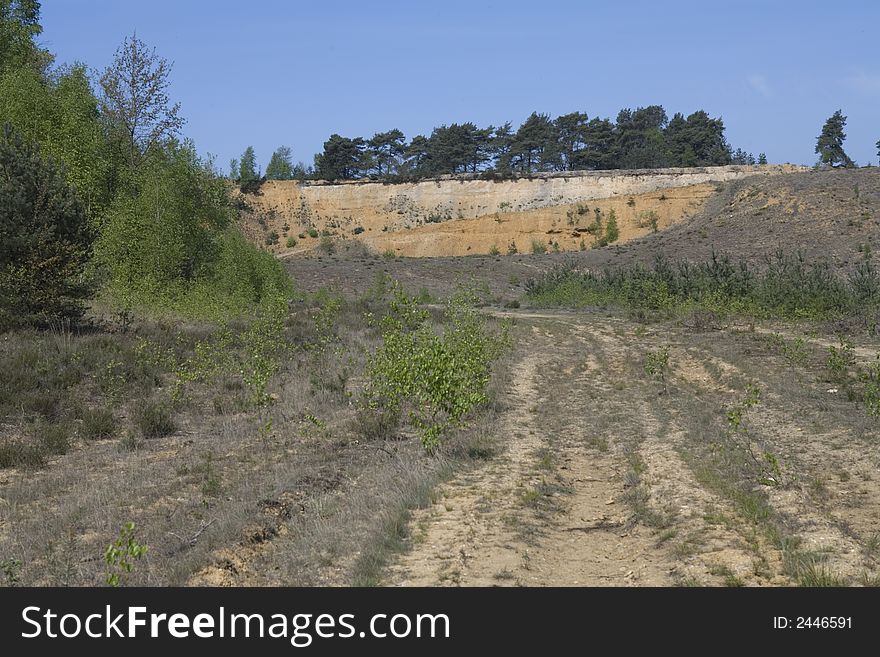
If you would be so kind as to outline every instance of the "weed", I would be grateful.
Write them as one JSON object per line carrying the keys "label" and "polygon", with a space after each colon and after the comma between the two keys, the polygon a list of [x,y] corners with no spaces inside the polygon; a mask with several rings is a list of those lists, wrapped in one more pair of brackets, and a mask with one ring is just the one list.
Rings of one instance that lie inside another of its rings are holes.
{"label": "weed", "polygon": [[104,559],[108,569],[105,580],[109,586],[116,587],[120,585],[122,576],[133,571],[135,561],[141,559],[148,550],[148,546],[139,544],[135,537],[135,526],[134,522],[128,522],[122,529],[118,538],[107,547],[104,553]]}

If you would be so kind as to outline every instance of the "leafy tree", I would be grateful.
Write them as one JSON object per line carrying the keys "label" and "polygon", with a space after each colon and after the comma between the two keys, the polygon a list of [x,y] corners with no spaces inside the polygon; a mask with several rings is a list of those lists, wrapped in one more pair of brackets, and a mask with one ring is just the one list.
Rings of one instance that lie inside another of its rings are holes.
{"label": "leafy tree", "polygon": [[820,157],[821,163],[836,167],[840,166],[847,167],[855,166],[853,162],[842,148],[846,137],[844,130],[847,118],[839,108],[832,116],[827,119],[817,140],[815,151]]}
{"label": "leafy tree", "polygon": [[266,177],[271,180],[290,180],[293,176],[293,167],[290,148],[286,146],[280,146],[272,155],[266,170]]}
{"label": "leafy tree", "polygon": [[389,131],[375,134],[366,144],[371,157],[372,165],[379,177],[392,175],[398,172],[401,161],[406,152],[405,136],[400,130],[394,129]]}
{"label": "leafy tree", "polygon": [[245,150],[240,159],[238,179],[242,186],[243,186],[258,179],[258,174],[257,169],[255,152],[253,146],[248,146]]}
{"label": "leafy tree", "polygon": [[0,325],[16,322],[43,324],[63,318],[76,319],[83,313],[83,301],[91,296],[93,289],[83,274],[91,255],[94,235],[82,206],[55,163],[42,155],[38,146],[28,144],[6,124],[0,139]]}
{"label": "leafy tree", "polygon": [[112,189],[112,165],[109,147],[98,115],[97,100],[92,92],[84,66],[57,69],[52,76],[45,76],[32,68],[20,68],[0,76],[0,122],[9,123],[27,140],[39,144],[43,154],[64,165],[64,177],[74,187],[92,217],[109,202]]}
{"label": "leafy tree", "polygon": [[51,54],[38,48],[33,40],[43,32],[39,22],[40,4],[39,0],[0,0],[0,73],[26,67],[42,72],[52,61]]}
{"label": "leafy tree", "polygon": [[124,303],[160,298],[182,285],[210,275],[212,264],[218,256],[218,238],[231,221],[226,188],[223,182],[214,175],[209,165],[198,158],[192,143],[171,142],[163,147],[153,149],[140,168],[131,190],[121,193],[109,210],[99,244],[100,261],[109,270],[111,291]]}
{"label": "leafy tree", "polygon": [[100,78],[102,91],[101,104],[102,111],[131,166],[135,167],[151,149],[180,134],[185,121],[179,114],[180,104],[170,104],[168,93],[171,65],[164,59],[157,56],[155,48],[151,49],[134,35],[126,38],[116,52],[113,61]]}
{"label": "leafy tree", "polygon": [[352,139],[333,134],[324,144],[324,151],[315,157],[315,167],[318,177],[325,180],[344,179],[351,179],[356,177],[360,174],[363,161],[362,155],[365,148],[365,141],[360,137]]}

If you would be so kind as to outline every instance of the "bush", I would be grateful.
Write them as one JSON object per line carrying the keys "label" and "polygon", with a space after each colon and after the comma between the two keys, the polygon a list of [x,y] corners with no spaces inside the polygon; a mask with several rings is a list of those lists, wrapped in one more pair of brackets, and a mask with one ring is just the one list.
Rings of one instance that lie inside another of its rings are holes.
{"label": "bush", "polygon": [[319,235],[319,233],[317,229],[313,227],[314,228],[310,228],[307,232],[309,237],[313,238],[317,238]]}
{"label": "bush", "polygon": [[291,236],[287,238],[286,242],[286,246],[287,248],[291,248],[295,247],[297,243],[297,239],[292,236]]}
{"label": "bush", "polygon": [[113,434],[115,429],[115,422],[113,414],[111,410],[103,408],[98,408],[85,411],[82,418],[81,436],[86,440],[94,440],[110,438]]}
{"label": "bush", "polygon": [[0,137],[0,289],[0,326],[26,323],[42,325],[63,319],[78,319],[83,313],[85,300],[91,297],[93,288],[85,276],[85,269],[91,255],[94,236],[83,208],[56,165],[42,156],[38,147],[27,144],[9,126],[5,126]]}
{"label": "bush", "polygon": [[416,299],[407,297],[398,287],[390,304],[390,312],[381,320],[383,344],[370,360],[367,369],[368,381],[362,401],[362,412],[381,413],[393,419],[405,411],[419,433],[423,446],[430,451],[440,447],[442,436],[447,429],[461,425],[467,413],[477,406],[488,401],[487,389],[491,365],[506,344],[506,330],[499,336],[487,331],[484,318],[469,303],[470,299],[463,294],[456,295],[448,301],[444,314],[446,328],[440,335],[432,329],[428,311],[419,307]]}
{"label": "bush", "polygon": [[547,245],[542,241],[536,240],[532,240],[531,245],[531,250],[532,254],[543,254],[547,252]]}
{"label": "bush", "polygon": [[145,401],[137,406],[134,410],[133,420],[135,425],[144,438],[160,438],[171,434],[177,429],[173,420],[171,408],[167,403],[154,401]]}

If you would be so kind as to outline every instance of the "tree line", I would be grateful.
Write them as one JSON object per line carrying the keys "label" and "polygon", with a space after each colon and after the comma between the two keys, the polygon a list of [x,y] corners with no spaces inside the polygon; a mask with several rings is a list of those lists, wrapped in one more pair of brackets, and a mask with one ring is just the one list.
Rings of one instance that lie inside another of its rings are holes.
{"label": "tree line", "polygon": [[[368,138],[331,135],[315,158],[313,167],[290,164],[289,149],[276,150],[265,174],[267,178],[278,178],[279,173],[290,178],[343,179],[375,178],[380,179],[416,179],[446,174],[492,172],[502,175],[525,175],[542,172],[602,169],[629,169],[767,163],[763,153],[757,158],[741,149],[732,150],[725,137],[723,120],[700,110],[686,116],[677,112],[670,119],[662,105],[620,110],[615,121],[576,112],[554,117],[534,111],[516,130],[509,121],[499,126],[479,127],[471,122],[449,124],[434,128],[430,135],[418,135],[409,140],[399,128],[377,133]],[[231,177],[243,180],[260,177],[252,164],[253,150],[249,147],[241,159],[231,162]]]}
{"label": "tree line", "polygon": [[169,99],[171,65],[135,36],[124,39],[107,69],[92,81],[84,65],[61,65],[35,41],[42,31],[39,0],[0,0],[0,309],[0,328],[23,323],[40,324],[82,316],[86,302],[97,294],[121,311],[148,306],[192,312],[242,312],[288,291],[289,279],[271,256],[250,245],[238,230],[228,185],[210,161],[199,157],[193,143],[182,136],[184,124],[179,105]]}

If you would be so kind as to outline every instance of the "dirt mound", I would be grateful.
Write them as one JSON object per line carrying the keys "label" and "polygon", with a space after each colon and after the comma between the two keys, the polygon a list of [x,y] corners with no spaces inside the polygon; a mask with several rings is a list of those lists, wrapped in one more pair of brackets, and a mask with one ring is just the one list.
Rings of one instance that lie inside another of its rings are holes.
{"label": "dirt mound", "polygon": [[670,257],[701,261],[709,257],[712,251],[727,253],[759,264],[780,249],[789,253],[801,251],[808,261],[826,259],[837,266],[848,268],[863,258],[866,245],[876,252],[880,232],[880,169],[805,172],[765,178],[748,178],[719,185],[721,191],[706,202],[702,209],[691,218],[657,234],[632,241],[613,250],[586,254],[589,264],[634,261],[650,262],[658,251]]}

